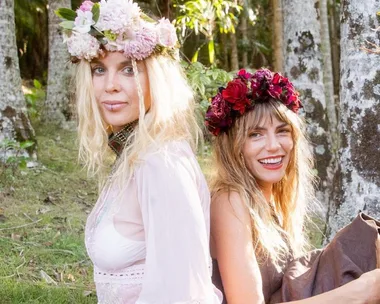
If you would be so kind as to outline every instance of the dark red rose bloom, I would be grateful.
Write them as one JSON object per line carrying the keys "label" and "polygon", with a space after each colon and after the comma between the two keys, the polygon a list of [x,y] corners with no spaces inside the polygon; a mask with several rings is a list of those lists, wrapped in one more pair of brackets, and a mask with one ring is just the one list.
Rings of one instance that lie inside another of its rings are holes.
{"label": "dark red rose bloom", "polygon": [[266,69],[258,69],[253,75],[253,79],[254,79],[261,83],[264,81],[268,82],[272,82],[273,76],[273,74],[270,70]]}
{"label": "dark red rose bloom", "polygon": [[272,83],[275,85],[277,85],[281,83],[283,79],[283,78],[279,73],[275,73],[273,77],[273,79]]}
{"label": "dark red rose bloom", "polygon": [[270,96],[275,99],[280,99],[283,90],[280,85],[270,85],[267,91]]}
{"label": "dark red rose bloom", "polygon": [[222,119],[229,115],[231,110],[230,106],[223,98],[222,93],[219,92],[217,95],[212,98],[211,107],[212,107],[212,111],[217,118]]}
{"label": "dark red rose bloom", "polygon": [[242,100],[246,100],[247,98],[248,89],[246,83],[240,79],[235,79],[231,81],[230,81],[227,86],[225,90],[222,91],[222,95],[225,100],[230,103],[233,104]]}
{"label": "dark red rose bloom", "polygon": [[236,74],[240,77],[247,80],[251,78],[254,75],[248,72],[244,69],[242,69]]}
{"label": "dark red rose bloom", "polygon": [[232,104],[232,109],[238,111],[242,114],[245,112],[245,107],[251,104],[250,100],[247,97],[248,89],[247,85],[244,81],[239,78],[238,78],[229,82],[226,89],[222,91],[222,95],[224,99],[228,102]]}
{"label": "dark red rose bloom", "polygon": [[206,113],[205,124],[208,129],[213,135],[217,136],[220,132],[225,130],[229,128],[232,123],[232,119],[230,116],[231,109],[231,105],[223,99],[222,93],[219,92],[217,95],[212,98],[212,101]]}

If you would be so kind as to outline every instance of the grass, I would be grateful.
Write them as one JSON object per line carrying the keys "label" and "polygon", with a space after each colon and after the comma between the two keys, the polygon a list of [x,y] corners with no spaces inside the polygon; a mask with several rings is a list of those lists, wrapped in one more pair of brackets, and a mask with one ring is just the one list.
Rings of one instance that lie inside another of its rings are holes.
{"label": "grass", "polygon": [[37,167],[24,170],[12,167],[0,167],[0,298],[2,303],[96,303],[95,290],[92,278],[92,266],[84,247],[84,228],[86,218],[97,198],[97,183],[86,178],[86,174],[77,163],[77,153],[74,132],[36,126],[37,134],[39,163]]}

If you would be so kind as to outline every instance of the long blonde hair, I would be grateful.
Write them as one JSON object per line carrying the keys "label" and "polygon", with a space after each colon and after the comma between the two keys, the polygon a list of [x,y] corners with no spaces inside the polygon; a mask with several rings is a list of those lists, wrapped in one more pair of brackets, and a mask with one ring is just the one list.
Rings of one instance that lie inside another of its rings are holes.
{"label": "long blonde hair", "polygon": [[[186,81],[180,64],[169,57],[163,56],[152,56],[144,60],[149,81],[151,105],[150,110],[146,111],[137,73],[136,65],[133,61],[136,82],[139,98],[139,117],[138,124],[131,136],[131,143],[125,147],[116,164],[112,177],[119,179],[121,185],[131,177],[141,155],[154,145],[159,146],[170,140],[187,140],[195,151],[198,141],[201,137],[199,128],[194,113],[195,106],[193,93]],[[90,175],[98,175],[103,179],[107,173],[108,164],[107,160],[112,152],[108,147],[108,135],[106,129],[106,124],[102,118],[94,94],[90,64],[86,60],[82,60],[79,64],[76,71],[76,93],[77,109],[79,124],[78,128],[79,142],[79,157],[85,164]]]}
{"label": "long blonde hair", "polygon": [[[312,172],[313,164],[312,152],[305,135],[304,124],[302,119],[278,101],[272,100],[266,103],[257,104],[253,110],[238,118],[228,132],[218,135],[213,142],[214,163],[213,167],[215,171],[211,179],[211,190],[213,196],[225,192],[230,193],[234,191],[238,193],[249,211],[251,218],[252,235],[257,257],[262,260],[269,257],[276,263],[283,260],[291,254],[296,256],[306,251],[307,243],[304,233],[304,226],[308,203],[314,200],[314,176]],[[294,146],[291,152],[289,163],[284,177],[277,183],[273,187],[274,206],[269,205],[255,179],[246,169],[242,155],[242,148],[249,132],[263,122],[264,118],[276,117],[280,121],[287,123],[291,126]]]}

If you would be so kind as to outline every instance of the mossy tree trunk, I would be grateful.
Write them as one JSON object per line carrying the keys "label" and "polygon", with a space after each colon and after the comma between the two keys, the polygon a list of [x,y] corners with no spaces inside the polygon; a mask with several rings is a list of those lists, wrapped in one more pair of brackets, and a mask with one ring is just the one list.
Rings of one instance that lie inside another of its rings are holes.
{"label": "mossy tree trunk", "polygon": [[379,23],[375,15],[380,6],[380,0],[365,1],[343,0],[341,10],[341,82],[340,91],[341,132],[342,144],[339,162],[341,166],[342,183],[341,188],[341,200],[331,205],[329,216],[329,227],[328,234],[330,238],[341,228],[354,218],[360,210],[364,211],[375,218],[380,219],[380,126],[380,75],[379,56],[374,54],[368,54],[360,50],[364,40],[369,40],[379,45],[380,39],[379,33],[375,33],[372,29],[378,27]]}
{"label": "mossy tree trunk", "polygon": [[[27,114],[25,99],[22,92],[21,81],[17,51],[15,31],[14,10],[14,0],[0,0],[0,43],[3,47],[0,48],[0,131],[0,143],[4,143],[7,141],[14,141],[21,142],[29,140],[35,141],[34,132]],[[36,158],[35,150],[36,144],[26,150],[18,151],[14,149],[10,149],[5,153],[0,153],[0,161],[5,161],[7,158],[16,154]]]}
{"label": "mossy tree trunk", "polygon": [[284,35],[284,67],[285,73],[293,82],[295,86],[300,92],[304,108],[308,129],[308,134],[314,148],[314,153],[316,161],[316,167],[320,181],[318,186],[317,197],[327,209],[334,197],[334,178],[336,171],[334,154],[332,150],[328,109],[325,93],[323,63],[320,15],[319,5],[321,1],[315,0],[306,1],[300,0],[282,0],[283,7],[284,27],[283,31]]}
{"label": "mossy tree trunk", "polygon": [[45,104],[44,121],[61,125],[72,116],[69,103],[69,88],[70,74],[69,69],[70,65],[69,58],[69,54],[63,40],[61,30],[59,24],[62,21],[55,15],[54,11],[61,7],[71,8],[71,0],[49,0],[48,18],[49,22],[48,28],[49,32],[49,54],[48,71],[47,92]]}

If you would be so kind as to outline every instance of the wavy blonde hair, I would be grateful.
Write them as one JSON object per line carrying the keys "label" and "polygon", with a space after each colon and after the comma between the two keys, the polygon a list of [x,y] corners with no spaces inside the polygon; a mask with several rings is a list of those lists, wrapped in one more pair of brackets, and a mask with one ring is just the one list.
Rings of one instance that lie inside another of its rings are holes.
{"label": "wavy blonde hair", "polygon": [[[277,264],[291,254],[297,256],[305,252],[308,246],[304,233],[305,218],[307,214],[308,202],[314,201],[314,176],[312,172],[313,164],[312,150],[305,136],[305,128],[303,120],[280,102],[273,100],[269,102],[255,105],[255,109],[237,119],[227,133],[220,134],[213,140],[214,170],[211,179],[211,190],[213,196],[225,192],[229,193],[233,191],[237,192],[250,212],[253,242],[258,260],[262,261],[269,257]],[[294,146],[291,152],[289,163],[284,177],[277,183],[273,185],[274,207],[267,202],[256,180],[246,169],[242,155],[242,147],[250,131],[268,119],[274,117],[290,125],[292,129],[292,135]]]}
{"label": "wavy blonde hair", "polygon": [[[139,160],[139,156],[144,154],[150,147],[159,146],[170,140],[187,140],[195,151],[201,136],[194,113],[195,106],[193,93],[186,81],[180,64],[169,57],[163,56],[152,56],[144,60],[149,81],[151,105],[147,112],[145,108],[143,96],[138,78],[138,71],[136,67],[136,62],[132,61],[139,98],[139,117],[138,124],[130,137],[131,143],[125,147],[117,162],[112,177],[119,179],[121,187],[132,175],[135,167]],[[78,128],[79,142],[79,159],[85,163],[90,175],[98,175],[103,182],[108,173],[109,163],[108,159],[112,154],[108,146],[108,135],[106,129],[107,125],[103,119],[95,98],[90,65],[86,60],[82,60],[77,66],[75,79],[76,85],[76,101],[79,124]]]}

